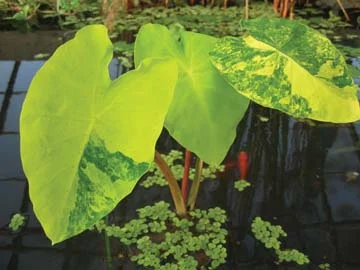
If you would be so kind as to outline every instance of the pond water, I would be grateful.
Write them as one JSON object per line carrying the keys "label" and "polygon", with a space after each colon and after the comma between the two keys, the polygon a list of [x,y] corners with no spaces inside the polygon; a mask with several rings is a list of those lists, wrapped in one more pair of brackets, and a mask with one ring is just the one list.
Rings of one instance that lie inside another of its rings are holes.
{"label": "pond water", "polygon": [[[257,243],[249,232],[249,225],[255,216],[260,216],[274,223],[282,225],[289,237],[284,241],[285,247],[301,249],[309,256],[312,264],[302,269],[318,269],[319,263],[331,263],[332,269],[351,270],[360,269],[360,203],[360,178],[353,176],[360,171],[360,122],[341,125],[299,121],[277,111],[263,108],[252,103],[244,120],[238,125],[238,135],[228,154],[227,160],[235,159],[238,152],[242,150],[249,154],[249,168],[248,179],[253,186],[241,194],[233,188],[233,181],[238,179],[239,175],[236,169],[232,169],[223,174],[218,180],[205,180],[200,191],[198,206],[204,208],[219,206],[227,211],[229,219],[226,227],[229,231],[227,264],[219,269],[279,269],[270,253]],[[104,238],[96,233],[88,232],[52,247],[35,216],[28,195],[28,188],[21,164],[19,150],[19,115],[30,81],[38,69],[43,65],[44,61],[0,61],[0,248],[0,269],[87,269],[106,269],[104,254]],[[111,222],[124,222],[134,217],[136,209],[160,200],[171,201],[168,190],[164,188],[153,188],[149,191],[139,185],[115,210],[110,218]],[[25,228],[14,235],[8,230],[7,225],[12,215],[18,212],[25,213],[27,220]],[[112,253],[116,261],[116,269],[141,269],[121,258],[122,250],[118,242],[112,239]],[[158,147],[161,151],[168,151],[173,148],[180,149],[164,130],[159,140]],[[108,66],[113,79],[124,71],[116,59]],[[282,269],[299,269],[291,266]]]}

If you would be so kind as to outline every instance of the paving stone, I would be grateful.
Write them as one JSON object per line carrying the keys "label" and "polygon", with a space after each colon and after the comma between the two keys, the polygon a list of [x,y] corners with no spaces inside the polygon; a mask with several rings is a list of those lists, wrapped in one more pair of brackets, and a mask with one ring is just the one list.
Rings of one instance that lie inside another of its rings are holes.
{"label": "paving stone", "polygon": [[358,265],[345,265],[341,266],[341,268],[339,269],[344,270],[359,270],[360,268],[360,264]]}
{"label": "paving stone", "polygon": [[6,117],[3,132],[19,132],[19,125],[20,115],[22,107],[23,102],[25,98],[26,94],[21,94],[17,95],[12,95],[10,99],[10,103],[6,113]]}
{"label": "paving stone", "polygon": [[[43,232],[39,231],[39,233],[37,233],[27,234],[22,237],[22,245],[26,248],[32,248],[36,247],[47,248],[52,248],[51,241],[47,238]],[[55,248],[59,248],[64,246],[64,244],[57,244]]]}
{"label": "paving stone", "polygon": [[4,100],[4,96],[6,95],[0,93],[0,111],[2,106]]}
{"label": "paving stone", "polygon": [[4,269],[4,270],[8,269],[11,270],[8,267],[10,259],[11,259],[12,253],[13,252],[7,251],[0,251],[0,269]]}
{"label": "paving stone", "polygon": [[109,66],[109,71],[111,80],[113,80],[117,78],[120,74],[119,75],[120,67],[121,66],[119,62],[116,58],[113,58],[110,63]]}
{"label": "paving stone", "polygon": [[[12,245],[13,238],[12,237],[12,236],[5,235],[4,237],[4,235],[0,235],[0,247],[3,247]],[[0,255],[1,253],[3,251],[0,251]],[[2,268],[0,266],[0,268],[1,270]],[[1,262],[0,264],[1,265]]]}
{"label": "paving stone", "polygon": [[[266,264],[248,263],[242,263],[237,265],[236,269],[247,270],[271,270],[274,269],[270,266]],[[225,268],[228,269],[233,269],[231,268]]]}
{"label": "paving stone", "polygon": [[29,228],[42,228],[40,223],[36,217],[34,211],[33,212],[33,207],[31,203],[29,201],[28,205],[28,209],[29,219],[27,226]]}
{"label": "paving stone", "polygon": [[308,225],[312,224],[321,223],[327,222],[329,219],[329,217],[327,213],[327,206],[326,206],[323,193],[319,192],[315,195],[309,196],[311,195],[304,196],[304,194],[301,195],[305,198],[303,198],[303,202],[301,206],[301,208],[296,211],[296,217],[298,221],[302,224]]}
{"label": "paving stone", "polygon": [[[328,263],[330,263],[325,260],[323,262],[319,263],[311,263],[310,261],[309,268],[306,269],[308,270],[323,270],[319,268],[319,265]],[[330,264],[330,268],[326,269],[327,270],[338,270],[341,268],[338,268],[336,264]]]}
{"label": "paving stone", "polygon": [[332,215],[333,220],[336,222],[340,222],[348,220],[360,220],[360,179],[353,181],[348,182],[345,174],[328,174],[324,176],[326,185],[325,190],[330,207]]}
{"label": "paving stone", "polygon": [[325,229],[319,228],[309,228],[301,231],[300,236],[301,234],[301,240],[304,244],[305,248],[303,252],[308,255],[310,260],[314,263],[320,263],[324,261],[332,262],[336,261],[336,248],[331,235],[330,231]]}
{"label": "paving stone", "polygon": [[15,61],[0,61],[0,75],[1,73],[0,80],[0,93],[2,92],[6,92],[8,85],[15,63]]}
{"label": "paving stone", "polygon": [[59,252],[54,251],[49,249],[49,251],[41,251],[27,250],[26,252],[22,252],[18,253],[18,269],[42,269],[61,270],[65,268],[63,268],[64,262],[64,255]]}
{"label": "paving stone", "polygon": [[357,136],[360,137],[360,121],[357,121],[353,123]]}
{"label": "paving stone", "polygon": [[0,182],[0,227],[2,227],[9,223],[10,219],[11,219],[12,215],[20,211],[25,189],[25,182],[12,180],[4,180]]}
{"label": "paving stone", "polygon": [[356,153],[355,148],[355,143],[354,139],[351,135],[351,130],[346,127],[340,127],[337,131],[337,135],[333,143],[331,148],[329,150],[325,159],[324,169],[324,173],[345,173],[349,171],[355,171],[360,172],[360,162],[359,157]]}
{"label": "paving stone", "polygon": [[[105,270],[107,269],[104,257],[97,256],[91,255],[90,257],[88,253],[81,253],[79,254],[69,254],[66,256],[64,264],[63,269],[72,270]],[[117,268],[120,269],[136,269],[134,268]]]}
{"label": "paving stone", "polygon": [[237,227],[233,227],[228,233],[229,243],[229,250],[231,250],[231,254],[228,254],[229,258],[229,260],[233,261],[236,263],[242,263],[252,261],[255,259],[256,244],[256,240],[254,239],[252,235],[248,234],[244,235],[240,235],[243,230],[244,232],[244,229]]}
{"label": "paving stone", "polygon": [[360,225],[348,225],[346,226],[338,226],[335,230],[337,237],[337,248],[339,255],[341,261],[349,264],[356,263],[360,264],[360,258],[359,254],[360,246]]}
{"label": "paving stone", "polygon": [[44,63],[46,61],[22,61],[20,64],[18,72],[16,78],[13,90],[13,92],[22,92],[27,91],[31,81],[36,73]]}
{"label": "paving stone", "polygon": [[24,173],[22,167],[20,156],[20,150],[19,135],[9,134],[5,135],[5,134],[0,135],[0,154],[1,152],[0,159],[0,180],[3,179],[16,178],[23,179],[25,178]]}

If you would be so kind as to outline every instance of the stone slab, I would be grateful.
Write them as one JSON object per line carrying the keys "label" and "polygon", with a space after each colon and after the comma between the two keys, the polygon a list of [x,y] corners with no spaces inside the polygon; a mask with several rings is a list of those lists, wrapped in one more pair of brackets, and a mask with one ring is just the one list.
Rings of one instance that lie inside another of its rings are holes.
{"label": "stone slab", "polygon": [[3,129],[3,132],[19,132],[19,125],[20,115],[22,107],[23,102],[25,98],[26,94],[21,94],[15,95],[13,94],[10,99],[10,103],[6,113],[6,117],[5,122]]}
{"label": "stone slab", "polygon": [[331,210],[333,221],[338,222],[360,220],[360,179],[351,182],[347,181],[346,176],[343,172],[338,174],[324,174],[325,184],[325,191],[327,195],[327,199]]}
{"label": "stone slab", "polygon": [[0,93],[5,93],[8,87],[8,83],[9,81],[14,67],[15,61],[0,61]]}
{"label": "stone slab", "polygon": [[24,196],[25,186],[25,182],[12,180],[0,181],[0,227],[2,227],[9,223],[12,215],[19,212],[21,207],[22,201]]}
{"label": "stone slab", "polygon": [[[28,90],[31,81],[36,73],[42,66],[45,62],[46,61],[21,61],[18,72],[16,77],[15,82],[13,89],[13,92],[24,92]],[[44,94],[46,93],[45,91]]]}
{"label": "stone slab", "polygon": [[12,178],[25,179],[24,173],[22,167],[20,156],[20,150],[19,135],[13,134],[0,134],[0,179],[8,179]]}

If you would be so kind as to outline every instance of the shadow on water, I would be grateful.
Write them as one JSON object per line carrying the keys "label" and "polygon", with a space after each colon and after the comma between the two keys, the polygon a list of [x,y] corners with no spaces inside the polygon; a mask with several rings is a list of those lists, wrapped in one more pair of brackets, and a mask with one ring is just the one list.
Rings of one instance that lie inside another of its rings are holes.
{"label": "shadow on water", "polygon": [[[298,121],[280,112],[264,108],[252,103],[245,117],[238,127],[238,135],[225,160],[235,160],[239,151],[246,151],[249,156],[249,167],[248,180],[253,185],[241,194],[233,188],[233,182],[240,177],[237,168],[228,170],[217,180],[204,180],[200,193],[198,204],[199,208],[219,206],[227,210],[229,220],[227,226],[229,231],[227,264],[219,269],[279,269],[274,263],[274,257],[252,237],[249,227],[254,216],[260,216],[276,224],[283,225],[289,236],[284,242],[284,247],[302,249],[310,258],[313,264],[302,269],[317,269],[317,265],[324,262],[332,263],[335,269],[360,269],[360,257],[358,256],[360,231],[360,179],[356,177],[356,172],[360,172],[359,151],[360,122],[352,124],[336,125],[314,122]],[[44,61],[0,61],[1,78],[0,83],[0,225],[0,269],[105,269],[104,250],[104,241],[102,237],[92,232],[87,232],[53,247],[43,233],[40,225],[35,217],[29,200],[27,183],[21,166],[19,150],[19,115],[30,81],[38,69],[43,65]],[[117,207],[111,217],[111,222],[123,223],[135,217],[136,209],[160,200],[172,201],[167,188],[153,188],[147,191],[140,185]],[[18,212],[26,213],[27,223],[23,230],[15,234],[9,232],[7,225],[12,215]],[[164,130],[158,142],[157,148],[162,152],[181,148]],[[113,79],[123,72],[118,60],[113,60],[108,68]],[[125,260],[118,260],[118,269],[140,269]],[[123,250],[116,241],[112,241],[113,256],[118,258]]]}

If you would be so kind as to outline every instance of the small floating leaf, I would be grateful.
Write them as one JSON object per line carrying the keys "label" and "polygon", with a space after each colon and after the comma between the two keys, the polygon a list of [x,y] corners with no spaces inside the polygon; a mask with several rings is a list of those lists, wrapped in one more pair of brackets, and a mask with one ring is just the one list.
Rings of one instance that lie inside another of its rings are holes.
{"label": "small floating leaf", "polygon": [[34,55],[34,59],[44,59],[49,57],[50,55],[50,53],[39,53]]}
{"label": "small floating leaf", "polygon": [[360,119],[360,112],[356,88],[350,75],[344,58],[328,39],[315,30],[305,25],[282,19],[273,19],[261,18],[242,22],[242,26],[247,30],[248,34],[241,38],[227,37],[219,40],[214,48],[210,53],[212,63],[224,76],[238,92],[261,105],[279,110],[298,118],[310,118],[315,120],[333,122],[352,122]]}
{"label": "small floating leaf", "polygon": [[58,243],[87,229],[110,212],[126,196],[131,192],[137,181],[147,170],[154,157],[155,143],[162,129],[165,116],[172,98],[177,76],[177,66],[175,61],[168,59],[145,59],[136,70],[127,73],[114,81],[110,80],[108,66],[112,57],[112,46],[105,27],[101,25],[92,25],[84,28],[77,33],[75,38],[60,47],[34,77],[24,103],[20,119],[21,151],[22,163],[29,182],[29,190],[35,213],[46,233],[53,243]]}
{"label": "small floating leaf", "polygon": [[262,122],[268,122],[269,120],[269,118],[264,116],[258,115],[259,120]]}
{"label": "small floating leaf", "polygon": [[239,180],[238,180],[234,182],[234,186],[237,190],[241,192],[242,191],[246,189],[247,187],[251,186],[250,182],[249,182],[245,180],[241,179]]}
{"label": "small floating leaf", "polygon": [[14,232],[18,231],[24,224],[25,222],[25,218],[22,214],[16,213],[16,214],[12,216],[11,220],[8,226]]}

